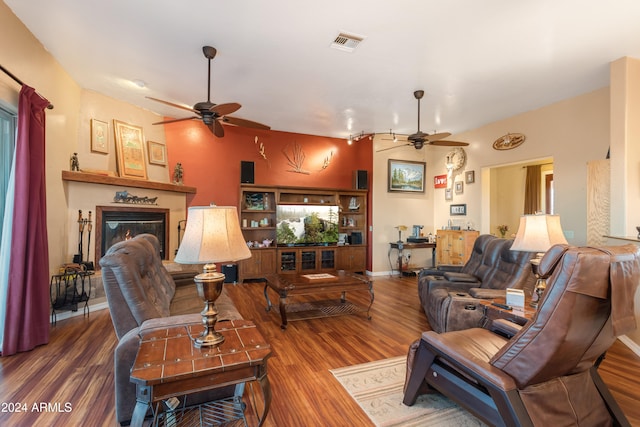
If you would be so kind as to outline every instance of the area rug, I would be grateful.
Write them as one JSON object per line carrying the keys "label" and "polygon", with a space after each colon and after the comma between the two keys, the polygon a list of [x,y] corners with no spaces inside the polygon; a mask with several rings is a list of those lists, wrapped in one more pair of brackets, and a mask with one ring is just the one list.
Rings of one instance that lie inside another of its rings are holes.
{"label": "area rug", "polygon": [[364,411],[375,425],[380,427],[397,426],[461,427],[486,426],[482,422],[447,398],[439,394],[430,394],[419,396],[415,404],[410,407],[403,404],[403,390],[406,368],[406,357],[403,356],[330,370],[334,376]]}

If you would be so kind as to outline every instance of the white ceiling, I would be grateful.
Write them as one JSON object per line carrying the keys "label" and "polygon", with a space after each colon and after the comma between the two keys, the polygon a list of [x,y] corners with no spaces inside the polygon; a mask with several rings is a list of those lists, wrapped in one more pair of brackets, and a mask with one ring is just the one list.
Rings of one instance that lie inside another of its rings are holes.
{"label": "white ceiling", "polygon": [[[312,1],[288,0],[81,0],[3,0],[81,86],[177,119],[190,113],[145,99],[148,95],[188,106],[207,99],[207,62],[202,53],[202,45],[213,45],[219,52],[212,62],[212,103],[239,102],[243,107],[232,116],[261,122],[277,130],[345,138],[363,132],[412,133],[417,130],[417,104],[412,91],[423,88],[421,127],[424,132],[460,132],[608,85],[609,63],[623,56],[640,57],[640,2],[636,0],[334,0]],[[352,54],[329,47],[342,31],[365,37]],[[144,89],[130,83],[136,78],[147,83]]]}

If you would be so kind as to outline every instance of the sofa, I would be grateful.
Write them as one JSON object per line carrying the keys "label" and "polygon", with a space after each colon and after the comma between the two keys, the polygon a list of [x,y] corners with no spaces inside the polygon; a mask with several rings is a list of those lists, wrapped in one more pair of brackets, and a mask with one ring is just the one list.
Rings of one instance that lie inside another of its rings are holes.
{"label": "sofa", "polygon": [[532,292],[535,282],[535,277],[531,268],[530,261],[536,254],[511,250],[512,239],[497,238],[491,235],[480,235],[475,242],[469,260],[462,267],[446,266],[422,270],[418,276],[418,289],[420,301],[432,329],[437,332],[442,332],[465,329],[478,326],[483,316],[483,311],[478,299],[491,299],[505,296],[507,288],[523,289],[527,292]]}
{"label": "sofa", "polygon": [[[158,239],[150,234],[140,234],[133,238],[113,245],[99,261],[102,271],[102,278],[113,324],[118,340],[114,355],[116,419],[122,425],[129,424],[136,402],[136,386],[130,382],[129,375],[135,359],[139,345],[141,333],[157,328],[183,324],[201,323],[201,313],[205,303],[198,296],[193,278],[196,272],[177,272],[172,276],[165,267],[160,256],[160,245]],[[241,319],[242,318],[223,287],[223,292],[216,302],[216,306],[219,312],[217,321]],[[190,403],[197,403],[232,396],[236,391],[235,387],[231,386],[196,396],[190,396]],[[181,285],[177,287],[173,276]]]}

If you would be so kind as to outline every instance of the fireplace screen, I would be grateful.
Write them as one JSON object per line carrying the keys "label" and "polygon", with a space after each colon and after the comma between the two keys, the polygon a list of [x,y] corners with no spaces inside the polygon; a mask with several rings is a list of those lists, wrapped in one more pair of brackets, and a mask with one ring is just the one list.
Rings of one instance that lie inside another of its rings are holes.
{"label": "fireplace screen", "polygon": [[115,210],[97,210],[98,215],[102,219],[96,218],[99,223],[101,233],[100,242],[100,254],[96,254],[98,259],[113,245],[118,242],[130,239],[139,234],[147,233],[155,235],[158,239],[160,243],[160,254],[162,259],[166,259],[168,240],[167,236],[168,218],[168,210],[162,209],[158,209],[122,210],[122,208]]}

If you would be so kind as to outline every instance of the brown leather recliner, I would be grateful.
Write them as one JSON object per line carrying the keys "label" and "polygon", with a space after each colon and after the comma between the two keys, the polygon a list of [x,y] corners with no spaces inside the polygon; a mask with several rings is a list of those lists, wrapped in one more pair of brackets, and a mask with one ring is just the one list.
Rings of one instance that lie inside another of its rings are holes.
{"label": "brown leather recliner", "polygon": [[550,274],[545,293],[534,318],[509,340],[486,329],[476,328],[439,334],[431,331],[423,333],[418,345],[410,350],[404,404],[413,405],[420,391],[440,392],[491,425],[506,426],[582,425],[589,426],[630,425],[597,372],[597,365],[618,336],[635,329],[634,296],[640,277],[640,249],[634,245],[596,248],[555,245],[542,258],[539,271],[543,275]]}
{"label": "brown leather recliner", "polygon": [[[133,238],[113,245],[99,262],[102,268],[102,278],[114,328],[119,341],[114,353],[116,420],[123,425],[129,424],[136,402],[136,385],[130,382],[130,371],[136,357],[142,332],[158,328],[183,324],[201,323],[202,319],[200,313],[205,303],[199,298],[193,281],[188,285],[177,287],[171,275],[164,266],[160,254],[159,240],[151,234],[140,234]],[[241,316],[224,290],[216,302],[218,313],[218,321],[240,319]],[[230,387],[209,393],[191,397],[189,402],[196,403],[243,393],[242,387]]]}
{"label": "brown leather recliner", "polygon": [[536,254],[510,250],[514,239],[504,239],[489,235],[481,235],[476,239],[469,261],[458,271],[451,271],[450,267],[440,270],[426,270],[420,274],[418,281],[418,291],[421,303],[432,330],[442,332],[465,329],[478,326],[482,316],[482,306],[478,299],[489,299],[506,296],[506,288],[522,289],[530,293],[534,287],[535,278],[531,269],[530,260]]}

